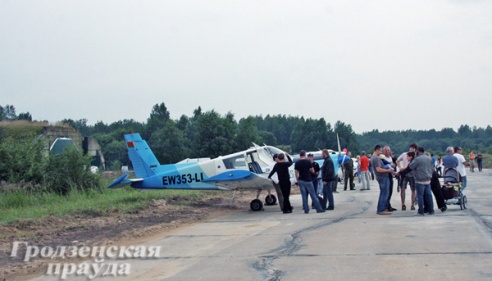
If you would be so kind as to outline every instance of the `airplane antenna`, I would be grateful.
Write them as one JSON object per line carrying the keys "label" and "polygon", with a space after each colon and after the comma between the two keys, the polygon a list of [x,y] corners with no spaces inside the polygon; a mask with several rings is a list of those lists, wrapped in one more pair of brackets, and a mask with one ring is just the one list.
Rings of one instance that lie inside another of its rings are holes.
{"label": "airplane antenna", "polygon": [[[341,154],[341,147],[338,133],[336,134],[337,136],[338,152],[340,158]],[[343,175],[345,173],[343,164],[345,160],[345,154],[344,157],[343,156],[341,166],[342,171]]]}
{"label": "airplane antenna", "polygon": [[339,137],[338,133],[336,133],[337,137],[338,149],[339,155],[341,155],[341,149]]}

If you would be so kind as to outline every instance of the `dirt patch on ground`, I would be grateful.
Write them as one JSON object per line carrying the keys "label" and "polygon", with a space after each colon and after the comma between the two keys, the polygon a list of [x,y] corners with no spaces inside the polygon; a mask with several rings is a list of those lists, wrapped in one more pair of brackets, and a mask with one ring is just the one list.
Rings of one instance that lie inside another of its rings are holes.
{"label": "dirt patch on ground", "polygon": [[30,220],[23,220],[14,225],[0,226],[0,280],[23,280],[30,276],[46,272],[47,264],[54,261],[48,258],[36,258],[27,262],[23,261],[26,251],[25,246],[20,247],[15,257],[11,257],[13,244],[16,240],[40,247],[50,246],[54,248],[58,246],[85,246],[122,245],[136,244],[151,240],[151,238],[190,224],[208,220],[235,212],[248,210],[250,201],[255,197],[253,192],[244,192],[232,201],[230,192],[216,197],[197,201],[190,204],[184,204],[178,200],[172,200],[168,203],[164,200],[153,200],[145,209],[123,214],[117,210],[103,216],[97,213],[86,212],[63,218],[49,216],[42,219]]}

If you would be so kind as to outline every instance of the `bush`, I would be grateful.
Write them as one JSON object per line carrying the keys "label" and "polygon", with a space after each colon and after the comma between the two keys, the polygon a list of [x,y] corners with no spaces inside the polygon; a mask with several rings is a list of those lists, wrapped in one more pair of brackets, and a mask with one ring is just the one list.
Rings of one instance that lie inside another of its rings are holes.
{"label": "bush", "polygon": [[99,176],[90,172],[90,156],[83,156],[75,149],[67,149],[64,153],[57,155],[51,155],[49,156],[44,179],[44,184],[48,191],[54,192],[58,194],[67,195],[72,190],[85,190],[99,186]]}
{"label": "bush", "polygon": [[0,143],[0,180],[15,184],[19,187],[36,193],[51,192],[59,194],[66,195],[73,189],[84,190],[99,186],[99,176],[91,173],[90,168],[90,157],[81,155],[76,149],[68,149],[62,154],[45,156],[46,151],[43,142],[39,140],[32,140],[35,138],[24,138],[15,140],[10,138],[5,138]]}
{"label": "bush", "polygon": [[36,184],[42,182],[45,166],[43,152],[43,142],[30,138],[23,138],[16,140],[9,138],[5,138],[0,144],[0,180],[2,180],[14,183],[19,183],[23,182]]}
{"label": "bush", "polygon": [[120,161],[118,160],[114,160],[116,161],[111,162],[110,169],[108,170],[113,171],[121,171],[122,165]]}

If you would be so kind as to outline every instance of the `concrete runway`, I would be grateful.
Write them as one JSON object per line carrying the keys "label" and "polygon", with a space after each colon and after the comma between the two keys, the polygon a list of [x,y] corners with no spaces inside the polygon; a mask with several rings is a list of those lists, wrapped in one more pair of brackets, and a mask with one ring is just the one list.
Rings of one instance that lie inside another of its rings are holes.
{"label": "concrete runway", "polygon": [[[371,191],[359,191],[360,184],[356,183],[357,191],[341,191],[335,195],[336,210],[318,214],[313,210],[308,214],[303,214],[300,195],[291,196],[295,211],[291,214],[282,214],[277,206],[266,207],[264,212],[252,212],[248,210],[207,222],[184,228],[149,242],[145,246],[162,246],[160,258],[144,260],[140,259],[123,260],[131,265],[131,273],[125,278],[104,277],[95,279],[112,280],[297,280],[492,280],[492,170],[485,170],[481,173],[468,173],[468,187],[465,193],[468,199],[468,210],[460,210],[460,205],[449,205],[447,212],[436,211],[436,215],[417,216],[415,211],[410,211],[410,199],[407,191],[407,211],[401,211],[400,197],[395,188],[391,204],[399,210],[388,216],[380,216],[375,213],[379,189],[376,181],[371,181]],[[34,280],[58,280],[44,275]]]}

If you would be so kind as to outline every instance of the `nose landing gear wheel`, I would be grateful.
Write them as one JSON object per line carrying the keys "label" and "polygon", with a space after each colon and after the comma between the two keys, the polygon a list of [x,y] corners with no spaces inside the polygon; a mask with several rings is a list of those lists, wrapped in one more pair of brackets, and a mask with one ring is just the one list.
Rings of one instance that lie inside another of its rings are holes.
{"label": "nose landing gear wheel", "polygon": [[251,201],[250,206],[251,210],[254,211],[259,211],[263,210],[263,204],[260,199],[255,199]]}
{"label": "nose landing gear wheel", "polygon": [[277,199],[274,194],[270,194],[265,197],[265,205],[269,206],[274,205],[276,204],[277,200]]}

